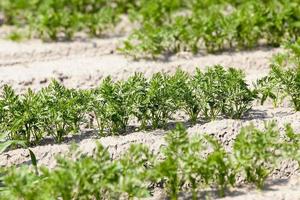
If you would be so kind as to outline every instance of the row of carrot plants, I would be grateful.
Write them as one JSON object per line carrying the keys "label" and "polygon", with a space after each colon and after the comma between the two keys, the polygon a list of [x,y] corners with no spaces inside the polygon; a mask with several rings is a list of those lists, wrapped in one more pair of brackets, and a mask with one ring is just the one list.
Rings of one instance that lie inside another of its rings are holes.
{"label": "row of carrot plants", "polygon": [[184,127],[180,124],[165,136],[166,145],[161,146],[160,155],[153,154],[147,146],[139,144],[131,145],[128,151],[123,153],[118,159],[112,159],[108,149],[99,144],[93,156],[84,155],[74,148],[68,156],[61,156],[57,159],[58,165],[50,171],[47,167],[40,167],[34,171],[28,166],[4,168],[0,170],[0,200],[14,199],[35,200],[63,199],[61,200],[80,199],[134,199],[148,197],[152,195],[154,188],[161,187],[171,200],[176,200],[182,195],[188,196],[192,199],[209,198],[209,190],[217,191],[219,196],[224,197],[228,190],[236,186],[242,180],[246,183],[255,185],[259,189],[263,188],[267,178],[280,166],[281,161],[293,161],[300,164],[300,134],[295,134],[290,125],[286,126],[284,133],[280,133],[274,122],[266,124],[263,130],[258,129],[251,125],[243,128],[232,143],[232,152],[225,151],[224,146],[213,136],[206,134],[190,137]]}
{"label": "row of carrot plants", "polygon": [[100,135],[115,134],[121,134],[127,131],[129,121],[135,119],[139,121],[141,129],[154,128],[164,128],[175,113],[181,110],[187,114],[191,122],[195,123],[200,118],[207,120],[213,120],[220,117],[240,118],[250,109],[256,94],[245,82],[243,72],[232,68],[226,70],[220,66],[209,67],[206,73],[198,70],[193,77],[180,69],[173,75],[162,73],[156,73],[149,81],[141,73],[137,73],[125,81],[113,82],[110,77],[105,78],[97,89],[83,90],[68,89],[55,80],[47,87],[37,92],[30,90],[23,94],[19,95],[9,86],[5,84],[0,100],[0,129],[2,134],[6,134],[10,140],[24,140],[28,143],[36,144],[47,135],[51,136],[58,142],[62,141],[63,136],[71,132],[78,132],[80,127],[84,125],[91,127],[96,123]]}
{"label": "row of carrot plants", "polygon": [[[23,28],[28,26],[32,37],[39,37],[45,40],[58,40],[59,38],[63,38],[69,40],[73,39],[76,32],[85,32],[94,37],[100,37],[105,30],[112,30],[120,20],[120,15],[130,15],[130,19],[133,21],[140,21],[140,15],[147,16],[151,10],[154,14],[156,6],[166,11],[173,7],[173,3],[181,7],[188,3],[190,1],[180,0],[175,3],[168,0],[161,0],[151,3],[145,0],[113,0],[109,1],[105,0],[2,0],[0,3],[0,12],[3,16],[3,19],[0,19],[0,23],[17,26]],[[17,33],[16,34],[12,34],[11,39],[17,39],[24,36],[21,32],[19,38]],[[164,15],[161,11],[158,15]],[[142,20],[148,20],[143,18]]]}
{"label": "row of carrot plants", "polygon": [[151,79],[146,79],[141,73],[137,73],[125,81],[114,82],[110,77],[105,78],[96,89],[80,90],[67,88],[54,79],[49,86],[35,93],[30,88],[25,94],[16,94],[12,87],[5,85],[0,96],[0,125],[1,135],[10,140],[18,140],[25,141],[29,145],[38,144],[45,136],[51,136],[58,142],[62,141],[64,136],[70,133],[78,133],[82,126],[92,128],[97,127],[101,136],[127,133],[130,120],[138,120],[140,130],[150,129],[165,128],[176,113],[184,111],[193,125],[199,120],[211,121],[220,118],[226,118],[241,119],[251,108],[254,100],[260,99],[262,103],[270,97],[276,103],[278,99],[289,98],[295,110],[299,112],[300,92],[299,78],[300,74],[300,66],[287,69],[277,66],[272,68],[270,75],[258,81],[255,87],[249,87],[246,83],[243,71],[232,68],[226,69],[220,66],[209,67],[205,72],[198,69],[193,77],[179,68],[173,76],[165,73],[155,73]]}
{"label": "row of carrot plants", "polygon": [[259,80],[252,88],[246,84],[245,77],[242,71],[232,68],[226,69],[221,66],[210,67],[205,73],[198,69],[193,77],[180,69],[173,75],[162,73],[154,74],[151,79],[146,79],[141,73],[137,73],[125,81],[113,82],[110,76],[103,80],[98,88],[87,90],[68,89],[55,80],[47,87],[36,93],[29,89],[25,94],[19,95],[9,86],[5,85],[0,96],[0,122],[1,138],[12,141],[21,141],[28,145],[33,144],[38,144],[40,140],[46,136],[51,136],[59,143],[66,134],[79,132],[81,125],[92,128],[96,125],[100,135],[122,134],[127,131],[129,121],[134,119],[139,122],[141,131],[150,128],[154,129],[166,127],[168,122],[172,119],[174,113],[181,111],[185,112],[192,124],[196,123],[198,119],[209,121],[222,117],[240,119],[250,110],[254,100],[260,100],[262,105],[268,99],[272,100],[275,106],[279,106],[283,99],[289,99],[296,112],[300,110],[300,40],[287,46],[287,50],[283,53],[279,54],[274,57],[269,75]]}
{"label": "row of carrot plants", "polygon": [[0,12],[2,12],[4,16],[3,23],[10,25],[14,25],[21,28],[25,28],[23,32],[12,34],[11,38],[16,40],[24,37],[26,33],[25,30],[28,29],[27,37],[39,37],[45,40],[57,40],[61,37],[67,40],[73,39],[75,33],[81,31],[85,32],[94,37],[100,36],[104,30],[113,28],[118,21],[120,13],[122,13],[123,0],[114,0],[110,1],[102,0],[2,0],[0,3]]}
{"label": "row of carrot plants", "polygon": [[[256,47],[262,44],[272,46],[278,46],[287,41],[293,41],[299,37],[300,29],[299,19],[300,7],[298,1],[259,1],[253,0],[240,3],[232,4],[228,2],[215,3],[207,6],[202,6],[201,1],[197,1],[186,14],[176,14],[172,13],[165,17],[155,20],[151,20],[151,17],[143,16],[148,20],[143,22],[141,27],[132,33],[126,41],[121,51],[136,58],[146,57],[151,58],[155,58],[164,55],[168,55],[183,51],[189,51],[195,53],[202,51],[213,53],[225,50],[246,49]],[[156,16],[153,12],[153,16]]]}
{"label": "row of carrot plants", "polygon": [[[0,5],[0,11],[4,16],[3,23],[24,27],[29,26],[30,35],[40,37],[46,40],[58,40],[59,38],[72,39],[76,32],[84,32],[95,37],[100,37],[105,31],[109,32],[118,24],[121,15],[128,15],[131,22],[139,24],[138,28],[128,38],[120,49],[124,53],[136,57],[154,57],[164,54],[175,53],[182,50],[197,53],[201,48],[205,48],[208,52],[215,52],[230,48],[249,48],[257,46],[263,38],[265,44],[276,46],[280,45],[286,40],[293,40],[299,37],[300,28],[299,21],[300,6],[298,0],[284,1],[269,0],[265,1],[257,0],[246,1],[230,0],[155,0],[151,1],[145,0],[114,0],[110,1],[102,0],[1,0]],[[25,34],[16,32],[10,36],[16,40]]]}

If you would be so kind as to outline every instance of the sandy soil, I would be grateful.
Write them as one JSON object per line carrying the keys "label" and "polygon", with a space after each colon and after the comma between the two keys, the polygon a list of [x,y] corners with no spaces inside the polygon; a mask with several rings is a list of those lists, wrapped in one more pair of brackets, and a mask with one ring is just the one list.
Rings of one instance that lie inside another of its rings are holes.
{"label": "sandy soil", "polygon": [[[93,153],[96,147],[96,142],[99,142],[106,147],[108,147],[110,153],[113,158],[117,158],[125,152],[129,148],[131,144],[144,144],[150,148],[153,153],[159,153],[159,148],[165,144],[164,137],[167,132],[166,130],[157,130],[149,132],[136,132],[121,136],[113,136],[98,138],[94,132],[85,130],[81,133],[82,135],[70,137],[66,143],[62,144],[55,144],[47,143],[41,146],[31,148],[38,160],[39,165],[45,165],[52,168],[56,165],[55,157],[59,155],[66,155],[73,142],[77,143],[81,151],[89,155]],[[241,128],[252,123],[257,127],[264,128],[264,123],[273,121],[277,122],[279,129],[284,130],[285,123],[290,123],[296,132],[300,132],[300,112],[294,113],[291,109],[285,108],[274,109],[262,107],[255,107],[252,113],[247,119],[241,120],[232,120],[224,119],[202,124],[198,124],[187,129],[190,136],[199,135],[206,133],[213,135],[219,139],[229,152],[233,141]],[[258,191],[251,187],[243,185],[228,192],[226,199],[269,199],[273,198],[278,199],[296,199],[300,198],[300,191],[296,189],[300,184],[298,164],[294,162],[283,161],[280,166],[271,177],[266,188],[262,191]],[[0,157],[0,166],[8,166],[24,164],[31,164],[29,153],[26,149],[18,149],[3,153]],[[151,199],[165,199],[165,194],[158,188]],[[201,193],[198,195],[207,197],[211,196],[213,199],[217,198],[215,191],[207,191],[207,193]],[[182,199],[189,199],[189,193],[183,195]]]}
{"label": "sandy soil", "polygon": [[[16,43],[0,39],[0,88],[4,84],[11,84],[19,93],[29,87],[36,89],[46,86],[52,78],[58,79],[69,87],[88,88],[97,86],[103,77],[110,75],[117,80],[124,79],[136,72],[142,72],[148,77],[159,71],[173,73],[178,66],[192,74],[197,67],[204,69],[208,66],[219,64],[240,68],[245,71],[249,83],[267,74],[269,70],[269,59],[276,53],[283,50],[279,48],[275,49],[261,48],[254,51],[232,52],[227,52],[217,55],[192,55],[188,53],[181,53],[163,60],[155,61],[134,61],[116,52],[118,46],[124,37],[115,38],[88,40],[81,40],[65,43],[42,43],[36,40]],[[108,148],[114,159],[119,156],[134,143],[142,143],[150,147],[153,152],[158,152],[161,145],[165,144],[164,137],[166,130],[157,130],[149,132],[134,132],[127,135],[98,138],[94,130],[82,130],[80,135],[70,136],[64,144],[55,144],[46,140],[43,145],[31,148],[37,157],[39,165],[45,165],[51,168],[55,166],[55,155],[62,155],[67,152],[72,142],[76,142],[84,153],[91,154],[96,146],[95,142],[98,141]],[[231,144],[241,127],[253,123],[258,127],[263,127],[265,121],[276,121],[282,131],[285,123],[291,123],[293,128],[300,133],[300,112],[294,113],[290,107],[273,108],[269,105],[255,106],[249,115],[244,120],[229,120],[225,119],[196,125],[188,128],[189,135],[200,134],[206,132],[214,135],[220,139],[230,152]],[[241,187],[232,192],[224,199],[300,199],[300,184],[298,167],[296,163],[282,163],[281,168],[270,179],[270,187],[261,192],[248,188]],[[30,164],[30,157],[26,149],[18,149],[0,154],[0,166],[8,166],[24,164]],[[157,190],[152,200],[165,198],[163,192]],[[280,180],[280,184],[273,184],[274,180]],[[284,180],[292,176],[291,180]],[[175,125],[170,123],[170,127]]]}
{"label": "sandy soil", "polygon": [[[79,149],[84,153],[91,154],[96,147],[96,142],[99,142],[108,148],[113,158],[119,157],[132,144],[140,143],[148,146],[153,152],[158,153],[160,146],[165,144],[164,136],[169,130],[162,130],[135,132],[120,136],[113,136],[98,138],[97,133],[91,130],[83,130],[79,135],[74,135],[67,138],[65,143],[61,144],[54,144],[50,141],[44,143],[43,145],[31,148],[32,151],[36,154],[39,164],[48,166],[52,168],[55,166],[55,155],[61,154],[67,152],[73,142],[75,142],[79,145]],[[280,130],[284,130],[285,124],[290,123],[296,132],[300,132],[300,113],[298,112],[294,113],[291,109],[283,108],[274,109],[261,107],[254,107],[254,109],[247,118],[242,120],[236,120],[228,119],[218,120],[206,123],[199,123],[194,126],[190,126],[183,121],[178,121],[185,124],[188,129],[189,136],[205,134],[206,133],[213,135],[219,139],[225,147],[226,150],[230,151],[232,143],[242,127],[249,125],[253,123],[256,127],[263,129],[264,127],[264,123],[274,121],[277,123]],[[3,153],[0,157],[0,166],[6,166],[17,165],[30,162],[30,158],[26,149],[18,149]],[[172,123],[169,128],[170,129],[174,128],[174,124]],[[280,177],[284,177],[283,173]]]}
{"label": "sandy soil", "polygon": [[22,43],[15,43],[8,41],[0,40],[0,85],[8,83],[20,92],[28,87],[38,89],[48,84],[52,77],[61,80],[67,87],[85,88],[97,86],[103,77],[110,75],[116,79],[124,79],[136,72],[142,72],[148,77],[157,71],[174,72],[178,66],[192,74],[196,67],[203,68],[217,64],[221,64],[227,67],[236,67],[245,70],[249,83],[267,74],[269,59],[276,53],[281,51],[281,49],[272,49],[262,48],[255,51],[236,52],[223,53],[219,55],[199,55],[193,56],[188,53],[182,53],[160,61],[149,61],[143,60],[138,62],[117,53],[116,50],[123,38],[111,38],[109,39],[99,39],[84,41],[78,41],[66,43],[42,43],[38,41],[30,41]]}
{"label": "sandy soil", "polygon": [[[244,186],[227,191],[225,198],[219,198],[218,194],[214,191],[209,191],[209,190],[198,193],[198,199],[211,199],[234,200],[264,200],[268,199],[277,200],[300,200],[300,193],[299,189],[300,185],[300,177],[294,177],[290,179],[268,180],[266,185],[263,190],[257,190],[253,188],[253,186],[244,187]],[[162,190],[163,189],[156,189],[154,193],[153,197],[147,199],[147,200],[166,199],[166,196]],[[179,199],[182,200],[190,200],[191,196],[187,193],[182,195]]]}

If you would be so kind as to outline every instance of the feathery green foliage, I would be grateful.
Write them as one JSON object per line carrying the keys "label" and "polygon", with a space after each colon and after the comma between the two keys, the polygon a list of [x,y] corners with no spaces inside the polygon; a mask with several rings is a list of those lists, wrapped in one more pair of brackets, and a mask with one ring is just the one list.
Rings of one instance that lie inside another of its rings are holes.
{"label": "feathery green foliage", "polygon": [[162,155],[153,155],[147,147],[139,144],[133,145],[117,159],[112,159],[108,149],[99,144],[91,157],[83,154],[75,148],[66,156],[61,156],[57,158],[58,165],[51,171],[45,167],[39,167],[39,174],[34,173],[29,167],[22,166],[18,168],[14,167],[2,169],[0,176],[0,200],[17,199],[35,199],[39,200],[52,199],[129,199],[149,197],[154,186],[159,184],[163,187],[170,199],[178,199],[181,192],[192,192],[192,199],[199,199],[198,192],[216,188],[220,196],[225,196],[228,188],[235,186],[238,177],[256,185],[258,189],[262,188],[267,177],[272,174],[281,160],[294,160],[299,161],[299,134],[294,133],[290,125],[286,128],[284,137],[280,137],[280,133],[274,122],[266,124],[264,131],[251,126],[243,127],[233,143],[233,153],[226,152],[223,146],[214,136],[207,135],[190,137],[185,128],[180,124],[165,136],[166,144],[160,148]]}
{"label": "feathery green foliage", "polygon": [[300,111],[300,38],[294,43],[287,45],[287,52],[279,54],[274,57],[273,61],[269,75],[259,80],[257,84],[257,89],[259,92],[262,104],[267,98],[271,98],[274,104],[274,105],[278,106],[283,100],[283,99],[288,98],[296,111]]}

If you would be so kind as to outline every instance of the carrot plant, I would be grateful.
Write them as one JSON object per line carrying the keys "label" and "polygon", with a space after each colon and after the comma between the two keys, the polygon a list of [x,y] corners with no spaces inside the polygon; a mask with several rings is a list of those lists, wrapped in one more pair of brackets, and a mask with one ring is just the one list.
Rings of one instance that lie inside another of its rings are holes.
{"label": "carrot plant", "polygon": [[[166,51],[164,44],[166,44],[169,38],[169,34],[168,29],[164,29],[157,27],[154,25],[150,23],[146,23],[143,25],[143,29],[133,31],[133,32],[124,43],[124,47],[119,48],[119,51],[127,55],[129,55],[137,59],[141,57],[146,57],[155,58],[159,55]],[[136,43],[134,42],[137,41]]]}
{"label": "carrot plant", "polygon": [[149,86],[149,82],[148,81],[144,76],[144,75],[140,73],[136,73],[128,79],[127,82],[128,87],[130,87],[129,92],[130,96],[131,94],[130,100],[133,102],[131,103],[132,109],[132,115],[137,118],[137,119],[140,123],[140,129],[144,129],[149,125],[150,115],[148,107],[147,95]]}
{"label": "carrot plant", "polygon": [[0,9],[4,14],[4,23],[7,24],[11,25],[15,24],[19,25],[26,22],[26,18],[30,12],[32,12],[36,4],[36,1],[28,0],[11,0],[13,1],[8,0],[4,0],[0,2]]}
{"label": "carrot plant", "polygon": [[190,120],[193,124],[195,124],[199,115],[201,111],[201,99],[199,95],[197,95],[197,86],[198,86],[195,82],[194,78],[189,75],[185,72],[179,69],[178,69],[175,74],[175,75],[171,77],[171,83],[172,87],[173,97],[175,100],[177,107],[184,110],[188,115]]}
{"label": "carrot plant", "polygon": [[3,177],[3,184],[6,185],[6,188],[0,188],[1,195],[0,199],[6,200],[13,199],[48,199],[45,197],[50,197],[50,193],[44,193],[43,190],[44,188],[40,187],[40,178],[33,172],[29,170],[28,169],[28,168],[23,166],[23,167],[17,169],[13,166],[9,171],[5,170],[7,175]]}
{"label": "carrot plant", "polygon": [[265,129],[267,130],[263,131],[256,129],[253,125],[242,129],[236,139],[234,143],[233,148],[234,155],[237,160],[238,164],[238,168],[242,170],[247,181],[256,185],[256,187],[261,189],[264,185],[266,179],[274,169],[283,156],[282,147],[282,141],[279,132],[275,127],[275,123],[269,123],[271,124],[266,124]]}
{"label": "carrot plant", "polygon": [[272,66],[272,72],[276,80],[281,86],[283,90],[281,91],[285,92],[283,94],[289,97],[293,106],[296,111],[300,111],[300,67],[299,67],[295,69],[291,69],[285,70],[279,67],[274,66],[273,68]]}
{"label": "carrot plant", "polygon": [[272,99],[275,105],[280,104],[284,99],[288,98],[291,102],[295,110],[298,111],[300,110],[300,49],[300,39],[293,44],[289,44],[287,47],[288,50],[284,53],[279,54],[274,57],[273,62],[271,66],[271,70],[268,76],[264,77],[258,81],[257,87],[262,101],[262,103],[268,98]]}
{"label": "carrot plant", "polygon": [[225,192],[229,185],[233,187],[236,181],[236,168],[233,161],[232,157],[227,153],[222,145],[214,138],[208,135],[205,136],[206,141],[210,144],[213,150],[211,153],[209,153],[205,161],[205,165],[204,165],[207,169],[208,175],[209,173],[211,177],[209,177],[210,184],[214,185],[218,190],[219,192],[219,196],[223,197],[225,196]]}
{"label": "carrot plant", "polygon": [[174,12],[184,8],[188,4],[187,2],[189,1],[179,0],[153,0],[155,1],[140,0],[139,5],[141,5],[135,8],[137,9],[132,9],[130,13],[131,14],[130,16],[138,21],[146,22],[147,21],[159,25],[163,24],[167,21],[171,21],[172,20],[172,16]]}
{"label": "carrot plant", "polygon": [[131,97],[129,92],[130,88],[131,87],[125,84],[127,83],[119,82],[115,83],[111,80],[110,76],[103,81],[99,88],[99,93],[103,101],[105,108],[104,113],[108,119],[108,126],[111,132],[114,133],[121,133],[126,131],[126,127],[128,123],[129,118],[132,112],[132,102]]}
{"label": "carrot plant", "polygon": [[233,68],[229,68],[226,74],[226,78],[223,87],[223,93],[225,96],[225,98],[222,110],[222,114],[229,118],[238,119],[242,117],[246,112],[250,110],[252,106],[252,102],[255,100],[256,96],[255,90],[251,90],[248,85],[245,81],[245,77],[244,73],[240,70],[237,70]]}
{"label": "carrot plant", "polygon": [[205,119],[211,120],[215,119],[222,114],[230,118],[241,118],[251,107],[251,103],[255,98],[255,93],[251,91],[245,82],[245,78],[243,73],[239,70],[234,69],[230,67],[227,71],[221,66],[217,65],[204,72],[197,70],[195,77],[195,84],[196,94],[200,102],[201,113]]}
{"label": "carrot plant", "polygon": [[92,116],[92,120],[91,123],[93,123],[93,117],[95,120],[97,125],[98,131],[101,136],[105,135],[105,130],[109,128],[108,126],[109,124],[109,117],[107,111],[106,113],[106,109],[107,105],[106,102],[101,96],[98,88],[87,92],[88,101],[87,102],[87,110],[90,114]]}
{"label": "carrot plant", "polygon": [[165,138],[167,145],[166,147],[162,149],[165,159],[161,162],[158,163],[155,167],[154,172],[157,179],[162,181],[165,185],[166,191],[172,200],[178,199],[179,195],[179,192],[182,187],[184,183],[184,179],[183,164],[182,159],[186,154],[188,150],[188,145],[189,141],[187,133],[182,125],[178,125],[175,130],[171,131]]}
{"label": "carrot plant", "polygon": [[33,141],[34,142],[38,143],[41,139],[43,136],[42,123],[41,125],[40,117],[44,114],[42,109],[43,105],[41,104],[41,100],[39,95],[35,94],[32,90],[29,89],[21,98],[21,109],[18,109],[18,113],[19,112],[15,118],[16,122],[17,122],[14,127],[15,128],[21,129],[21,135],[25,135],[26,141],[30,142],[33,136]]}
{"label": "carrot plant", "polygon": [[205,158],[203,154],[204,147],[202,138],[194,137],[190,139],[185,156],[181,158],[183,162],[183,168],[182,166],[184,181],[185,179],[185,185],[188,185],[187,191],[191,191],[192,195],[192,199],[194,200],[198,199],[198,192],[205,188],[209,186],[211,175],[208,167],[207,167]]}
{"label": "carrot plant", "polygon": [[14,90],[10,86],[6,85],[3,88],[3,92],[2,92],[0,104],[1,106],[1,132],[2,132],[8,136],[8,138],[15,140],[15,139],[19,139],[20,137],[17,132],[13,129],[13,125],[15,117],[17,114],[17,109],[20,103],[19,96],[15,94]]}
{"label": "carrot plant", "polygon": [[283,152],[285,157],[291,159],[289,160],[294,160],[298,162],[298,166],[300,163],[300,137],[299,133],[295,133],[290,123],[285,126],[284,143],[282,146]]}
{"label": "carrot plant", "polygon": [[[194,14],[195,19],[191,20],[195,23],[195,27],[196,27],[202,31],[202,33],[198,36],[198,40],[202,39],[205,46],[208,52],[213,53],[225,48],[226,31],[222,28],[225,24],[229,27],[228,19],[224,17],[223,16],[219,9],[214,10],[210,9],[206,12],[207,15],[210,10],[211,14],[207,16],[209,17],[201,17],[200,13],[202,10],[199,11],[195,13]],[[196,22],[198,18],[199,20],[200,21]],[[195,32],[198,33],[199,35],[199,32]]]}
{"label": "carrot plant", "polygon": [[223,87],[223,80],[225,80],[225,71],[222,67],[218,66],[215,66],[217,67],[207,69],[207,72],[203,72],[198,69],[196,72],[195,79],[197,86],[197,92],[201,101],[200,106],[201,104],[201,113],[205,119],[212,120],[216,119],[220,113],[221,113],[224,101],[224,94],[222,89]]}
{"label": "carrot plant", "polygon": [[71,132],[75,133],[79,131],[79,127],[84,120],[84,116],[86,108],[86,104],[85,97],[79,92],[73,89],[68,89],[58,82],[53,80],[51,84],[47,88],[43,88],[40,94],[41,98],[41,102],[44,106],[43,109],[47,114],[41,116],[41,121],[44,130],[47,134],[52,136],[57,142],[62,142],[64,136]]}
{"label": "carrot plant", "polygon": [[267,99],[270,99],[271,100],[274,107],[278,107],[283,101],[285,97],[286,99],[286,94],[283,94],[282,91],[282,87],[279,83],[274,77],[270,76],[266,76],[256,81],[255,86],[255,90],[257,94],[257,98],[260,100],[260,104],[263,105]]}
{"label": "carrot plant", "polygon": [[[215,185],[220,193],[220,197],[225,195],[225,191],[228,185],[234,185],[236,173],[232,159],[226,152],[222,146],[213,138],[207,135],[205,136],[204,140],[196,137],[189,139],[188,134],[184,127],[181,125],[177,125],[177,127],[166,136],[167,146],[162,149],[165,158],[155,166],[154,171],[157,177],[165,183],[166,190],[171,199],[178,199],[180,191],[183,190],[185,184],[190,184],[193,199],[197,199],[197,191],[209,185]],[[212,146],[213,151],[206,156],[202,152],[204,149],[204,141]]]}
{"label": "carrot plant", "polygon": [[1,121],[1,129],[10,139],[15,140],[22,140],[26,141],[27,145],[36,144],[40,141],[43,136],[42,126],[40,116],[43,115],[42,105],[40,97],[31,90],[29,89],[25,94],[20,96],[15,94],[14,90],[10,86],[4,85],[1,101],[2,116]]}
{"label": "carrot plant", "polygon": [[113,192],[118,191],[122,194],[123,193],[129,199],[149,197],[150,195],[149,187],[151,186],[151,182],[149,178],[151,172],[150,168],[153,166],[155,157],[152,154],[147,147],[141,144],[136,145],[131,145],[129,149],[122,157],[122,158],[117,161],[119,181],[115,188]]}
{"label": "carrot plant", "polygon": [[149,82],[149,86],[148,91],[146,96],[147,108],[148,110],[149,108],[150,120],[151,124],[154,129],[161,127],[165,127],[168,120],[169,119],[170,119],[172,114],[175,113],[176,107],[176,105],[174,99],[172,99],[172,93],[170,81],[170,77],[166,74],[160,73],[155,73]]}

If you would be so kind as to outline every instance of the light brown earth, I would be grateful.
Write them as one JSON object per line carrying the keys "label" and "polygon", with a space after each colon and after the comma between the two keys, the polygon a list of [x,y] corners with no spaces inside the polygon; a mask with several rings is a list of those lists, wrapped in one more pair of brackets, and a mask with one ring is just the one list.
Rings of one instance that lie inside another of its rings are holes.
{"label": "light brown earth", "polygon": [[[33,40],[20,43],[16,43],[0,39],[0,88],[4,84],[11,84],[19,93],[28,88],[39,89],[47,85],[52,78],[58,79],[68,87],[85,88],[97,87],[103,77],[110,75],[117,80],[124,79],[136,72],[143,72],[148,78],[154,73],[160,71],[173,73],[178,66],[192,74],[198,66],[203,70],[208,66],[219,64],[229,67],[236,67],[244,70],[249,84],[268,73],[270,58],[276,53],[282,51],[282,49],[259,48],[254,51],[230,52],[214,55],[192,55],[188,53],[181,53],[164,60],[154,61],[145,60],[135,61],[117,53],[116,49],[123,39],[122,37],[99,39],[54,43],[43,43],[37,40]],[[47,141],[43,145],[31,148],[37,157],[39,165],[45,165],[51,168],[55,166],[55,155],[66,153],[72,142],[76,142],[84,153],[92,153],[96,145],[94,141],[98,141],[109,148],[111,155],[115,158],[119,156],[133,143],[142,143],[148,146],[155,152],[159,152],[159,147],[165,143],[163,138],[166,132],[165,130],[159,130],[148,132],[135,132],[122,136],[114,136],[98,138],[94,130],[82,130],[80,135],[70,136],[64,144],[57,144]],[[300,133],[300,113],[292,110],[288,105],[275,109],[269,103],[263,106],[255,105],[249,115],[244,120],[218,120],[207,123],[200,123],[187,129],[190,135],[209,133],[219,138],[229,151],[233,140],[241,127],[252,123],[258,127],[263,128],[264,122],[275,120],[282,131],[286,123],[290,123],[296,132]],[[273,199],[300,199],[300,184],[298,167],[296,163],[287,162],[270,178],[269,183],[270,187],[260,192],[247,186],[242,186],[232,191],[225,199]],[[8,166],[30,163],[30,157],[26,149],[18,149],[0,154],[0,166]],[[152,199],[164,199],[164,193],[158,189]],[[212,192],[212,199],[216,198]]]}
{"label": "light brown earth", "polygon": [[216,64],[220,64],[229,67],[234,67],[244,69],[250,83],[255,80],[267,74],[269,59],[276,53],[281,51],[281,49],[273,49],[263,48],[253,51],[223,53],[219,55],[198,55],[194,56],[188,53],[181,53],[164,60],[156,61],[150,61],[142,60],[138,62],[117,53],[116,50],[123,38],[109,38],[109,39],[54,43],[42,43],[39,41],[29,41],[21,43],[15,43],[8,41],[0,40],[0,84],[2,85],[7,83],[12,85],[19,91],[23,90],[28,87],[38,89],[48,84],[52,77],[61,80],[65,85],[70,87],[87,88],[97,86],[103,77],[110,75],[116,79],[124,79],[136,72],[142,72],[148,77],[157,71],[174,72],[178,66],[192,74],[196,67],[203,68]]}

